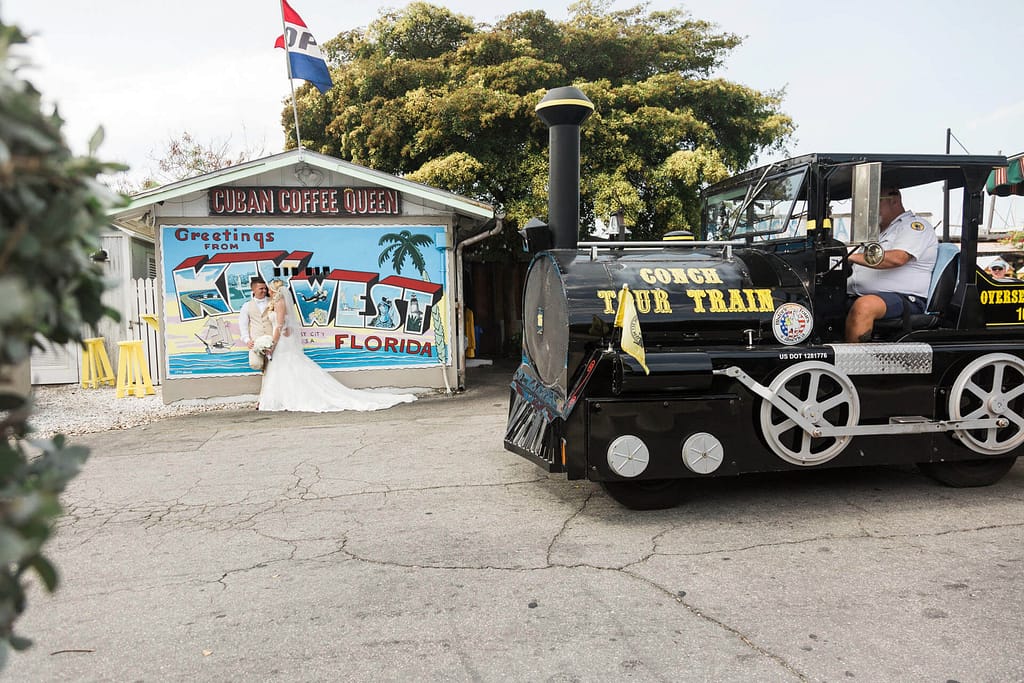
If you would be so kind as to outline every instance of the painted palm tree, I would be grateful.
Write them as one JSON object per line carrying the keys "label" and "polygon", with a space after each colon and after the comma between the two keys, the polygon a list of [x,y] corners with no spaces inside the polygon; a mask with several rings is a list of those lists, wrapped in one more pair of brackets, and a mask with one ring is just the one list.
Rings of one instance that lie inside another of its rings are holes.
{"label": "painted palm tree", "polygon": [[[396,274],[401,274],[407,260],[418,270],[423,281],[431,282],[426,269],[426,263],[421,248],[433,247],[434,241],[431,236],[424,234],[414,234],[408,230],[403,230],[398,233],[387,233],[380,238],[378,245],[384,247],[378,258],[378,266],[389,260]],[[441,306],[443,298],[432,308],[431,322],[435,335],[435,347],[440,362],[445,363],[448,357],[445,333],[442,324]]]}

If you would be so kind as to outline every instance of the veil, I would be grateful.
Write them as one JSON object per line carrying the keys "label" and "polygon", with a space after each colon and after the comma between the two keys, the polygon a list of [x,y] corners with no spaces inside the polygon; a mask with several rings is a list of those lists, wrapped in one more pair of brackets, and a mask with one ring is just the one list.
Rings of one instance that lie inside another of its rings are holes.
{"label": "veil", "polygon": [[294,347],[301,350],[301,346],[300,335],[301,331],[295,311],[295,302],[292,296],[290,288],[286,282],[280,280],[281,284],[275,292],[275,296],[279,296],[285,305],[285,314],[282,332],[278,341],[279,349],[283,345],[289,347]]}

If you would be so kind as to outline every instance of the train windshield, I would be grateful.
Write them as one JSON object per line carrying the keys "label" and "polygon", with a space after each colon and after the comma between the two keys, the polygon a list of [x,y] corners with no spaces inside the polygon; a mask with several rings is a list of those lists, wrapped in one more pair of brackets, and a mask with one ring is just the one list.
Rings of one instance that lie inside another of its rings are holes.
{"label": "train windshield", "polygon": [[773,167],[768,167],[763,175],[748,184],[727,189],[706,197],[703,214],[703,234],[707,240],[728,240],[741,238],[794,236],[800,231],[804,215],[800,193],[803,186],[806,168],[793,173],[768,177]]}

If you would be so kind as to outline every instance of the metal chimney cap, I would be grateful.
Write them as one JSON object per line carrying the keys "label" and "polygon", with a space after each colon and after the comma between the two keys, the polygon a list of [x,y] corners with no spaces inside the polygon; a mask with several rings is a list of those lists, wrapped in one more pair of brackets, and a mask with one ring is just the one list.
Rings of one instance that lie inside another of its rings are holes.
{"label": "metal chimney cap", "polygon": [[564,124],[581,125],[594,111],[594,105],[581,90],[573,86],[566,86],[549,90],[536,107],[536,112],[543,122],[550,127]]}

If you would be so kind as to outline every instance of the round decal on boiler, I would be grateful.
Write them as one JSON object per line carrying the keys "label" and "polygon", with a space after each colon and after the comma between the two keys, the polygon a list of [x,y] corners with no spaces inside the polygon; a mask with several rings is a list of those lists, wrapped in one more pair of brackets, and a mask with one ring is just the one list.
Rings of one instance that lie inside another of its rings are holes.
{"label": "round decal on boiler", "polygon": [[777,308],[773,316],[772,327],[776,339],[781,343],[787,345],[793,345],[803,342],[810,336],[813,326],[813,319],[811,313],[805,306],[795,303],[785,303]]}

